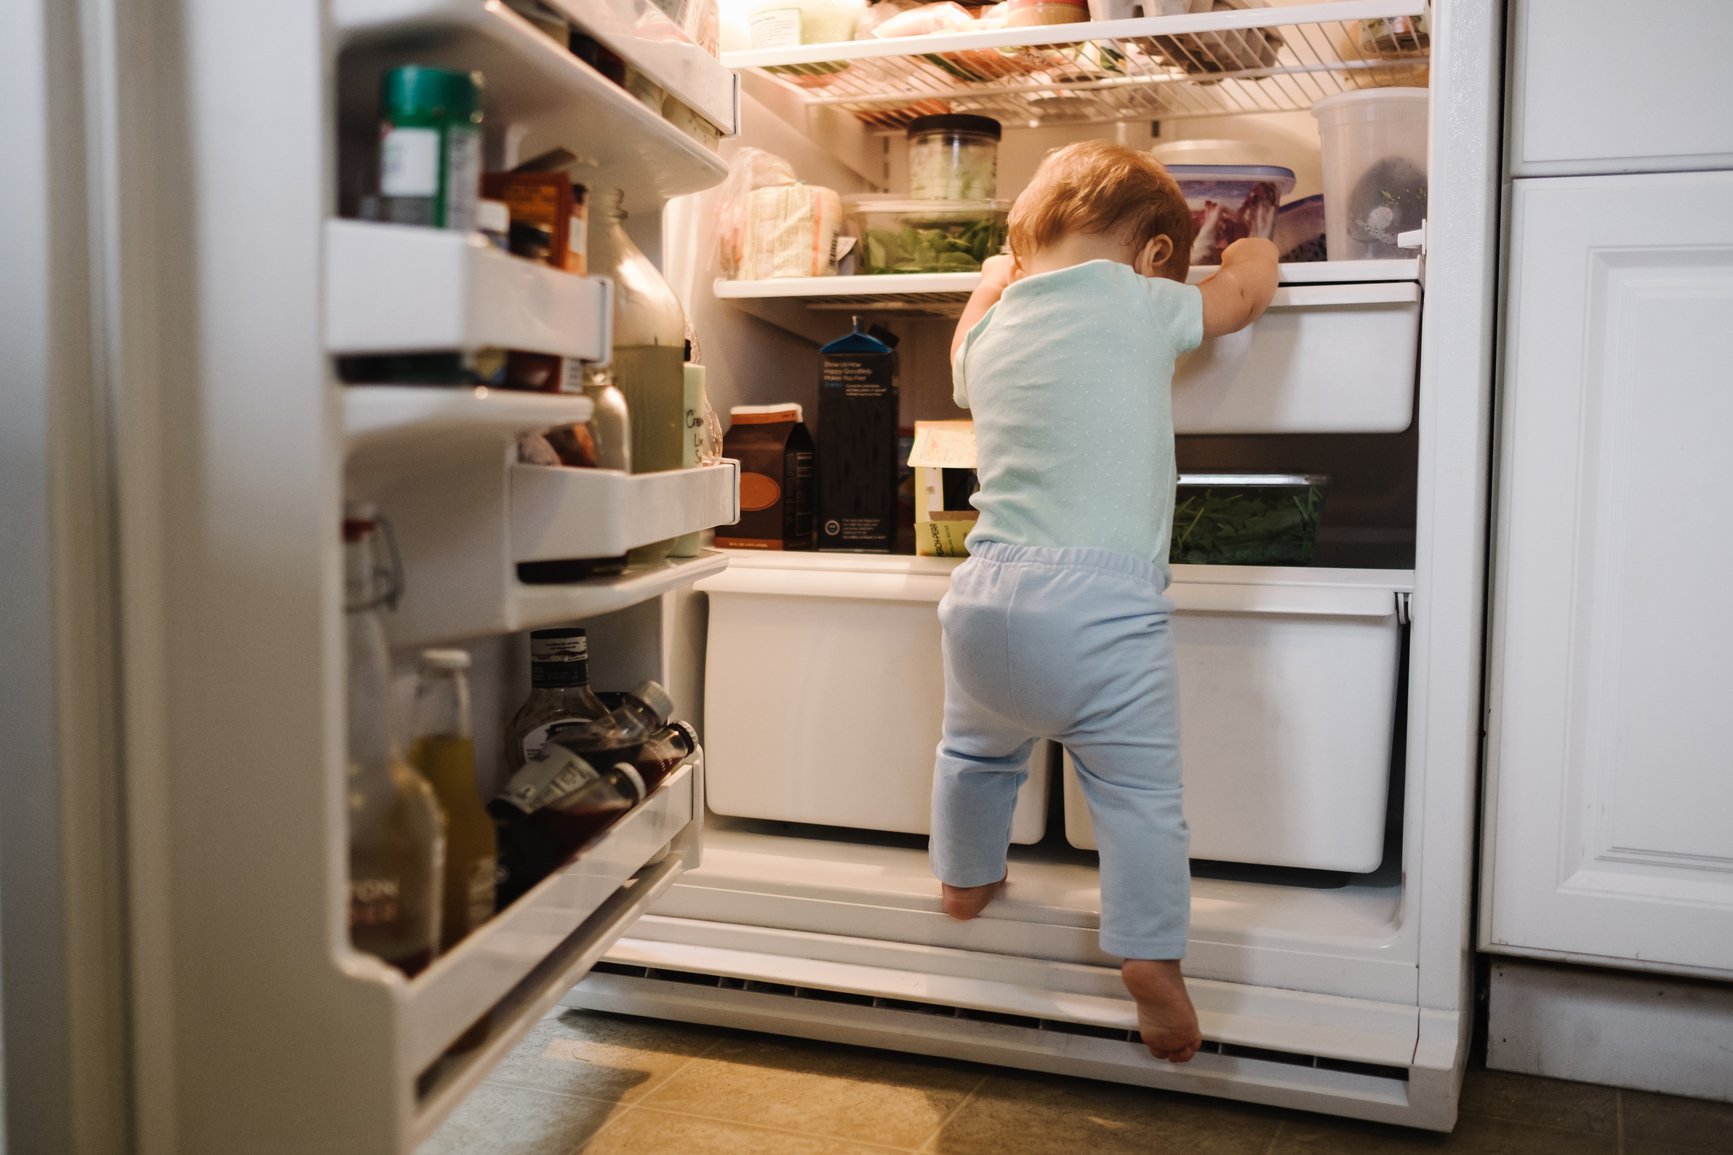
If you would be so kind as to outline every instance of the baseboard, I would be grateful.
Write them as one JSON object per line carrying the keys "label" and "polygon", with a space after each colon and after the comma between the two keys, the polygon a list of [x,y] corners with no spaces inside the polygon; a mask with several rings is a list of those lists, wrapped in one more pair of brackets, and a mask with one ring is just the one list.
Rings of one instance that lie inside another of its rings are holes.
{"label": "baseboard", "polygon": [[1733,1101],[1733,984],[1496,958],[1490,970],[1487,1066],[1495,1069],[1686,1096]]}

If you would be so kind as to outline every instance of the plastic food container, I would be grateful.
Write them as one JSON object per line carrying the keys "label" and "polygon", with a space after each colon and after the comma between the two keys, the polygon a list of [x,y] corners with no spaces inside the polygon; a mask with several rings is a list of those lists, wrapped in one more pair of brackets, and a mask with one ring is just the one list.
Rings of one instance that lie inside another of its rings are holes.
{"label": "plastic food container", "polygon": [[1002,132],[999,122],[988,117],[968,115],[937,115],[917,118],[908,125],[909,192],[914,199],[991,200],[996,194],[997,151]]}
{"label": "plastic food container", "polygon": [[1324,199],[1320,194],[1283,204],[1278,212],[1272,239],[1278,248],[1280,261],[1284,263],[1299,263],[1327,260]]}
{"label": "plastic food container", "polygon": [[859,239],[857,272],[864,274],[942,273],[978,271],[986,259],[1002,251],[1007,237],[1008,200],[930,201],[883,197],[855,197],[846,201],[850,232]]}
{"label": "plastic food container", "polygon": [[1238,165],[1242,164],[1263,165],[1274,161],[1273,151],[1267,146],[1249,142],[1226,139],[1185,139],[1161,142],[1151,147],[1150,152],[1163,166],[1182,165]]}
{"label": "plastic food container", "polygon": [[1191,253],[1191,262],[1196,265],[1219,265],[1222,253],[1233,242],[1248,236],[1270,238],[1273,234],[1279,201],[1295,186],[1295,172],[1283,167],[1255,165],[1172,165],[1167,168],[1185,195],[1197,230]]}
{"label": "plastic food container", "polygon": [[1170,563],[1276,566],[1307,564],[1311,560],[1328,477],[1320,475],[1234,474],[1181,474],[1179,478],[1169,557]]}
{"label": "plastic food container", "polygon": [[1086,0],[1007,0],[1006,25],[1011,26],[1028,26],[1053,25],[1090,20],[1090,11]]}
{"label": "plastic food container", "polygon": [[1427,199],[1428,95],[1425,88],[1382,88],[1339,94],[1317,102],[1311,111],[1319,124],[1322,152],[1327,244],[1330,260],[1388,259],[1407,255],[1396,243],[1400,233],[1419,228],[1425,216]]}

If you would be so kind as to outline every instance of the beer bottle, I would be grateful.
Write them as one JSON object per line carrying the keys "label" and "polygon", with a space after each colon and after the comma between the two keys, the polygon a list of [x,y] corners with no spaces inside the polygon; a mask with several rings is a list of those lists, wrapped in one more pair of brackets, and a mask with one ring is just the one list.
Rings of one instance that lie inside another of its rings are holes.
{"label": "beer bottle", "polygon": [[497,844],[494,827],[478,795],[468,679],[469,655],[462,650],[429,650],[422,652],[414,706],[410,761],[432,788],[446,819],[446,857],[442,889],[442,950],[447,950],[491,917],[494,911]]}

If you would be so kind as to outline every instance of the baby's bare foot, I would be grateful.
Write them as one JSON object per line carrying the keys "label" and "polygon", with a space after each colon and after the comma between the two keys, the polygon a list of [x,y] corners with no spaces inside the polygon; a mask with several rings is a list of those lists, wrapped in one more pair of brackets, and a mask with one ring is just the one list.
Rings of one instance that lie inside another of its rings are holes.
{"label": "baby's bare foot", "polygon": [[942,883],[942,902],[947,915],[956,920],[970,920],[977,916],[1005,884],[1005,878],[997,882],[977,887],[955,887]]}
{"label": "baby's bare foot", "polygon": [[1137,1005],[1139,1033],[1153,1057],[1175,1063],[1190,1062],[1202,1043],[1198,1020],[1184,983],[1179,962],[1175,960],[1127,960],[1122,966],[1122,979]]}

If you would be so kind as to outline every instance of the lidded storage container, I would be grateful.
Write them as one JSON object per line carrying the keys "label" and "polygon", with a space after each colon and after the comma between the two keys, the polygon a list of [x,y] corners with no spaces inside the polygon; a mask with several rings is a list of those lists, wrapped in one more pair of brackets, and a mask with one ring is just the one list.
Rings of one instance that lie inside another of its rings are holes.
{"label": "lidded storage container", "polygon": [[989,117],[959,114],[921,116],[907,125],[910,197],[925,200],[991,200],[996,194],[997,151],[1002,132],[999,122]]}
{"label": "lidded storage container", "polygon": [[1311,109],[1319,124],[1322,149],[1326,243],[1329,260],[1389,259],[1410,255],[1396,244],[1400,233],[1419,228],[1425,217],[1427,198],[1428,90],[1421,88],[1382,88],[1338,94],[1319,101]]}

